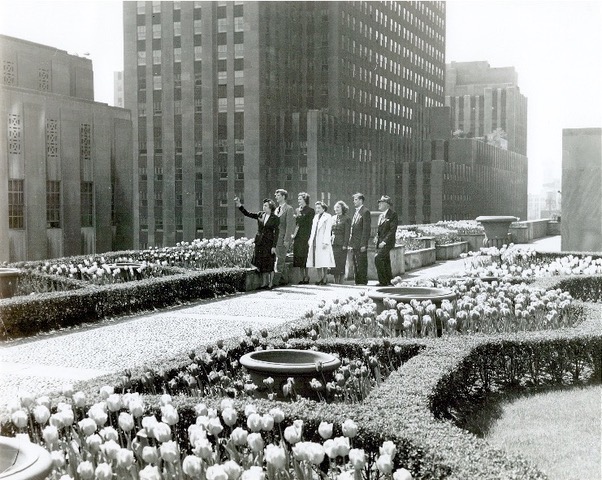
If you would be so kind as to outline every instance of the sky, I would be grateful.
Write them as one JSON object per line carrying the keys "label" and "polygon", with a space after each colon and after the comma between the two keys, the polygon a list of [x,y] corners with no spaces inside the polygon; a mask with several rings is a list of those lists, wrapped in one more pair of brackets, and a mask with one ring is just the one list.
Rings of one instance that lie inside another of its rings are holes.
{"label": "sky", "polygon": [[[561,177],[562,143],[562,128],[602,127],[602,2],[598,0],[451,0],[447,2],[446,61],[486,61],[493,67],[515,66],[520,90],[528,98],[529,193],[537,193],[543,183]],[[113,72],[123,70],[122,2],[113,0],[64,1],[60,0],[0,0],[0,33],[55,47],[91,58],[94,70],[95,100],[113,105]]]}

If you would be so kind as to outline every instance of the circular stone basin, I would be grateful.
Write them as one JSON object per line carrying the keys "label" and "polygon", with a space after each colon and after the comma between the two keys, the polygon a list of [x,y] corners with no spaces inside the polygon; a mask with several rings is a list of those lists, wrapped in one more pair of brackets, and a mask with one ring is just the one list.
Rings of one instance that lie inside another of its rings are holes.
{"label": "circular stone basin", "polygon": [[475,219],[475,220],[483,224],[486,223],[508,222],[510,223],[514,222],[518,220],[518,218],[514,216],[480,216]]}
{"label": "circular stone basin", "polygon": [[20,269],[10,268],[0,268],[0,298],[9,298],[13,296],[16,290],[20,273]]}
{"label": "circular stone basin", "polygon": [[439,306],[443,300],[453,301],[456,297],[451,290],[439,288],[425,287],[381,287],[367,294],[377,305],[382,304],[383,298],[389,298],[398,302],[407,303],[413,300],[421,301],[430,300]]}
{"label": "circular stone basin", "polygon": [[273,350],[256,351],[243,355],[240,359],[241,365],[247,369],[253,381],[257,385],[259,395],[265,395],[270,392],[265,391],[264,379],[271,377],[274,381],[273,391],[282,396],[282,385],[290,377],[295,378],[295,389],[298,394],[304,396],[312,396],[312,391],[309,386],[309,382],[313,377],[323,382],[323,378],[328,379],[332,376],[332,372],[340,366],[340,360],[331,354],[309,350],[291,349],[271,349]]}
{"label": "circular stone basin", "polygon": [[[137,271],[142,265],[141,263],[133,262],[116,262],[116,263],[108,265],[111,270],[120,269],[120,277],[125,280],[131,280],[135,279],[138,280],[142,278],[142,273]],[[133,278],[130,276],[133,275]]]}
{"label": "circular stone basin", "polygon": [[40,446],[31,443],[28,438],[14,438],[0,436],[0,479],[15,480],[43,480],[48,476],[52,468],[50,453]]}

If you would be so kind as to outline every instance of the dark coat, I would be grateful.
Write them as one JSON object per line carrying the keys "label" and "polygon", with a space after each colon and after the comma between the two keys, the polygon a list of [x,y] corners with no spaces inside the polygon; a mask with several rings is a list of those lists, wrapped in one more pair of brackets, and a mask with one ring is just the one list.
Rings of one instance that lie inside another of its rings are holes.
{"label": "dark coat", "polygon": [[359,210],[359,215],[355,215],[354,211],[351,223],[351,228],[349,242],[349,247],[358,250],[362,247],[366,247],[367,249],[370,240],[371,226],[371,215],[369,209],[362,205]]}
{"label": "dark coat", "polygon": [[347,249],[349,241],[351,223],[351,219],[347,214],[343,214],[340,216],[333,216],[332,233],[332,238],[333,252],[335,260],[335,267],[331,273],[338,275],[344,275],[347,261]]}
{"label": "dark coat", "polygon": [[266,214],[263,212],[252,213],[247,211],[242,204],[239,210],[246,216],[257,220],[258,227],[258,231],[255,238],[254,257],[252,263],[262,273],[268,273],[274,271],[275,255],[271,253],[271,249],[276,247],[278,239],[279,227],[280,220],[276,214],[272,213],[264,225],[264,218]]}
{"label": "dark coat", "polygon": [[313,219],[315,215],[315,210],[309,206],[305,206],[302,210],[296,209],[296,228],[294,236],[293,253],[293,267],[299,267],[306,268],[309,247],[308,242],[311,234]]}
{"label": "dark coat", "polygon": [[332,231],[333,240],[332,243],[333,247],[340,247],[337,249],[347,249],[349,241],[351,223],[351,219],[345,213],[340,216],[337,215],[333,216]]}
{"label": "dark coat", "polygon": [[398,224],[398,216],[396,212],[389,208],[387,211],[383,221],[381,222],[379,216],[379,222],[376,239],[376,245],[378,249],[381,242],[385,242],[385,249],[392,249],[396,243],[396,232]]}

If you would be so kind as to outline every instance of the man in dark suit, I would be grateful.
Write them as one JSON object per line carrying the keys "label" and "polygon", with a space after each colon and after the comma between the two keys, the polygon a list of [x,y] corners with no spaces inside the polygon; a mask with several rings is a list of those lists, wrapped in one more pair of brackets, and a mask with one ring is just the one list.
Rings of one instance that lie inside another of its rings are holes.
{"label": "man in dark suit", "polygon": [[288,276],[286,273],[286,258],[287,254],[291,248],[292,242],[292,236],[296,226],[293,207],[287,203],[288,192],[282,188],[275,191],[275,199],[278,206],[276,210],[276,215],[280,218],[278,242],[276,248],[276,262],[274,283],[277,285],[286,285],[288,282]]}
{"label": "man in dark suit", "polygon": [[360,285],[367,285],[367,275],[368,267],[367,254],[370,237],[371,223],[371,217],[369,209],[364,206],[364,195],[360,193],[353,194],[353,203],[355,207],[355,213],[352,218],[349,242],[349,247],[352,251],[355,275],[355,284]]}
{"label": "man in dark suit", "polygon": [[379,219],[377,234],[375,238],[376,253],[374,259],[375,266],[377,271],[379,286],[387,286],[391,285],[392,276],[390,254],[391,249],[395,246],[396,240],[396,232],[398,224],[398,216],[396,212],[391,209],[392,202],[390,197],[383,195],[378,202],[380,212],[382,212]]}

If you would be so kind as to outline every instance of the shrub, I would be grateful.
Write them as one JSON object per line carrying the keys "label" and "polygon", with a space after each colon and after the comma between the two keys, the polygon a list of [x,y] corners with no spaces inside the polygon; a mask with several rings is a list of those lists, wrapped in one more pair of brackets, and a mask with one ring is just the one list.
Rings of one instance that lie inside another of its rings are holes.
{"label": "shrub", "polygon": [[139,281],[98,286],[92,285],[74,290],[38,294],[0,300],[0,339],[14,338],[36,334],[42,332],[81,324],[87,322],[95,322],[109,316],[128,314],[150,309],[163,307],[200,298],[212,298],[216,296],[245,290],[245,282],[247,271],[242,269],[227,269],[193,272],[171,269],[172,275],[168,277],[152,278]]}

